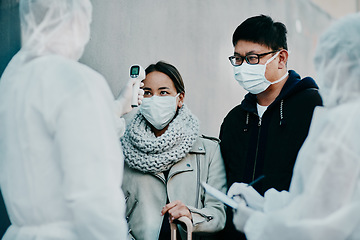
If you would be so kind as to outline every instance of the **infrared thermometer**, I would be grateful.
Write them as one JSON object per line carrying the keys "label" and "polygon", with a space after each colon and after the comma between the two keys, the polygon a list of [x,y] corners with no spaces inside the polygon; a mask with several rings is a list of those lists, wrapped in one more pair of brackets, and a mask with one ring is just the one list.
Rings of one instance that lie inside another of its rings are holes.
{"label": "infrared thermometer", "polygon": [[138,107],[138,93],[140,88],[140,84],[143,79],[145,79],[145,72],[143,68],[139,65],[135,64],[130,67],[130,78],[135,78],[136,80],[135,85],[134,83],[133,89],[131,105],[133,107]]}

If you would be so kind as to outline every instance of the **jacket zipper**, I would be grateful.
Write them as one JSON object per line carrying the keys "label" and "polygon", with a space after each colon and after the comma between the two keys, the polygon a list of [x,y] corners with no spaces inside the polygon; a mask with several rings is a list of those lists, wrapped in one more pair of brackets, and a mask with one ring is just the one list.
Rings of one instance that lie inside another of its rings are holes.
{"label": "jacket zipper", "polygon": [[199,203],[200,183],[200,163],[199,154],[196,154],[197,166],[197,186],[196,195],[195,208],[199,208],[198,203]]}
{"label": "jacket zipper", "polygon": [[197,223],[193,225],[195,226],[200,224],[206,221],[207,222],[211,221],[213,218],[213,216],[209,215],[209,216],[202,213],[195,211],[191,211],[194,213],[198,214],[204,218],[206,220]]}
{"label": "jacket zipper", "polygon": [[257,164],[258,152],[260,137],[261,128],[262,118],[258,116],[259,117],[258,128],[259,126],[258,135],[256,149],[255,158],[254,167],[253,169],[252,180],[253,182],[255,178],[256,164]]}
{"label": "jacket zipper", "polygon": [[136,199],[132,207],[126,217],[126,221],[129,222],[130,218],[138,203],[138,199],[137,201]]}

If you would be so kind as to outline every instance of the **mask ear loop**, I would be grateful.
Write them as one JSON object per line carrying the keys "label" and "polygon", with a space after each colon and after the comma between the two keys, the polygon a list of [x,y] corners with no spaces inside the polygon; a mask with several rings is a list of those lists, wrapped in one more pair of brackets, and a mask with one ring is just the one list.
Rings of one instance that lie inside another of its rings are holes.
{"label": "mask ear loop", "polygon": [[279,51],[273,56],[269,59],[267,61],[265,64],[265,66],[276,58],[279,54],[281,50]]}
{"label": "mask ear loop", "polygon": [[273,82],[271,82],[271,84],[275,84],[280,82],[286,78],[289,74],[287,71],[281,78]]}
{"label": "mask ear loop", "polygon": [[[265,63],[265,66],[276,58],[280,53],[280,51],[284,50],[287,51],[286,49],[281,49],[281,50],[276,53],[276,54]],[[269,82],[272,84],[275,84],[280,82],[288,76],[289,74],[287,71],[286,74],[285,74],[279,79],[273,82]]]}
{"label": "mask ear loop", "polygon": [[[181,107],[179,107],[180,109],[183,105],[183,103],[184,102],[180,102],[180,100],[179,98],[179,102],[181,103]],[[179,93],[174,97],[176,98],[180,96],[180,93]]]}

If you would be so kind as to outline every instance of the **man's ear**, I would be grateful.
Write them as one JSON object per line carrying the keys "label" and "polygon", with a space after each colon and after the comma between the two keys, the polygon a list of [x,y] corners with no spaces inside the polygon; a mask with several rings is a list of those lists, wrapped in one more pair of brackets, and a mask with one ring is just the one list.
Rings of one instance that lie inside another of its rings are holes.
{"label": "man's ear", "polygon": [[183,92],[179,94],[179,97],[178,108],[181,108],[184,102],[185,94],[184,92]]}
{"label": "man's ear", "polygon": [[278,67],[279,69],[283,69],[286,68],[288,57],[288,51],[284,49],[280,51],[279,56],[279,63]]}

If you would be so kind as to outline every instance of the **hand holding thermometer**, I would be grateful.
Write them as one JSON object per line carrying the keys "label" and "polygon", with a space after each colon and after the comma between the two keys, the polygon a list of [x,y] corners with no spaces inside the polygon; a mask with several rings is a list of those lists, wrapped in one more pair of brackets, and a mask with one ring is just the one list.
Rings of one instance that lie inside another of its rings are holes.
{"label": "hand holding thermometer", "polygon": [[135,77],[136,81],[133,87],[133,89],[131,105],[133,107],[138,107],[138,94],[140,87],[140,83],[144,78],[145,80],[145,72],[143,68],[139,65],[135,64],[130,67],[130,78],[134,79]]}

